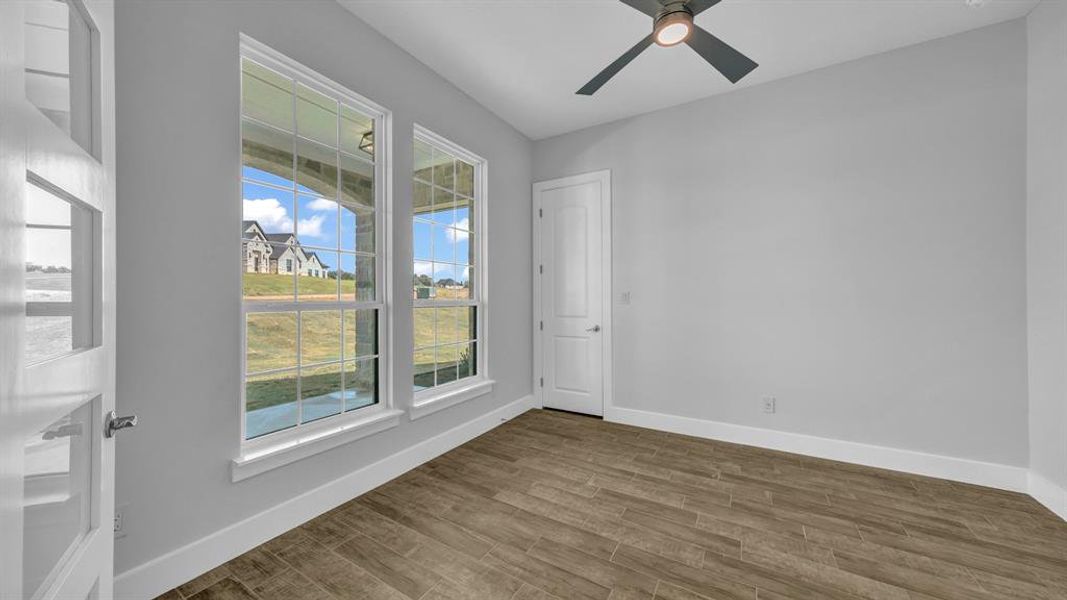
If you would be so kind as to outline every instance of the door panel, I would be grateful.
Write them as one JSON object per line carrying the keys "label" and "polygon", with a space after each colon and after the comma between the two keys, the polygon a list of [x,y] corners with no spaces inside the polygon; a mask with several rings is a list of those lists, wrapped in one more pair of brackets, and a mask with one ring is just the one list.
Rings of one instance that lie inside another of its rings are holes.
{"label": "door panel", "polygon": [[602,177],[580,177],[535,185],[535,201],[539,209],[540,287],[541,311],[539,328],[543,382],[542,399],[544,406],[599,416],[603,414],[605,381],[604,356],[610,350],[605,341],[604,302],[605,298],[604,243],[605,232],[602,216],[606,199],[606,183]]}
{"label": "door panel", "polygon": [[114,473],[114,442],[104,438],[105,414],[114,407],[114,219],[113,8],[111,0],[27,0],[0,4],[0,274],[0,455],[0,597],[40,599],[106,597],[112,596]]}

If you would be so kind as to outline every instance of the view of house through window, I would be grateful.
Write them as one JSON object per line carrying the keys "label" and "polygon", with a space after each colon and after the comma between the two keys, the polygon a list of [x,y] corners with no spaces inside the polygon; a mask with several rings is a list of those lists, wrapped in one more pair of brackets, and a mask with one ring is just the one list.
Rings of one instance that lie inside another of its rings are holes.
{"label": "view of house through window", "polygon": [[466,160],[424,136],[417,135],[415,141],[415,160],[413,190],[413,224],[414,277],[412,289],[414,308],[414,390],[418,392],[478,375],[479,307],[479,269],[476,239],[484,233],[476,230],[476,211],[481,209],[478,182],[482,165]]}
{"label": "view of house through window", "polygon": [[375,186],[375,119],[359,102],[278,65],[269,65],[245,57],[242,61],[242,197],[241,254],[245,323],[245,439],[253,438],[376,404],[379,400],[379,335],[383,306],[379,282],[381,253],[376,235],[380,213]]}

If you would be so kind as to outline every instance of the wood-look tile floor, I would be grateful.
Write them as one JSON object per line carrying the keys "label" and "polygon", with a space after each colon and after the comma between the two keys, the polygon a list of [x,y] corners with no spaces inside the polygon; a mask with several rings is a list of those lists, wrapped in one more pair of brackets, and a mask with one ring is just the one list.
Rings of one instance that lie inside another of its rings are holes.
{"label": "wood-look tile floor", "polygon": [[163,595],[169,600],[258,599],[522,600],[569,599],[652,600],[787,599],[1067,599],[1067,524],[1025,495],[613,424],[571,414],[534,410]]}

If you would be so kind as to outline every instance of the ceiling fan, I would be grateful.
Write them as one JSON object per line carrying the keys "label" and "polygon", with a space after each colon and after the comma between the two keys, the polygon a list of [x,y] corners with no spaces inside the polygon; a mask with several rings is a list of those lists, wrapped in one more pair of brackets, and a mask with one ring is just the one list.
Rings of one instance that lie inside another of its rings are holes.
{"label": "ceiling fan", "polygon": [[717,4],[722,0],[619,0],[625,4],[653,18],[653,32],[636,44],[597,75],[578,91],[578,95],[591,95],[653,43],[666,47],[684,42],[733,83],[736,83],[759,65],[694,23],[694,17]]}

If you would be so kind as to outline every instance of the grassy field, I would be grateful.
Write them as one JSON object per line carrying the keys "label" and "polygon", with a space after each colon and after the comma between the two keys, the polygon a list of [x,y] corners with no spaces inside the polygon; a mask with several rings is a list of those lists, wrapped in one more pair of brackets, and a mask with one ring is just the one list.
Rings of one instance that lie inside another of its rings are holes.
{"label": "grassy field", "polygon": [[[251,410],[292,402],[296,397],[296,368],[299,361],[306,365],[331,361],[348,360],[376,355],[377,310],[362,310],[303,311],[300,323],[300,351],[298,359],[297,337],[298,320],[295,313],[248,313],[246,371],[252,373],[280,369],[295,369],[291,372],[250,378],[246,390],[247,409]],[[415,357],[415,385],[431,388],[435,381],[440,384],[468,375],[474,360],[472,345],[463,343],[473,338],[474,309],[465,307],[416,308],[414,327]],[[292,300],[293,278],[287,275],[245,274],[245,296],[260,299]],[[304,398],[341,390],[340,364],[303,370],[302,387]],[[336,280],[299,277],[301,298],[318,295],[325,299],[335,299]],[[361,368],[346,379],[367,386],[372,385],[374,374],[369,368]],[[439,288],[438,297],[454,296],[462,291]],[[345,345],[343,355],[339,323],[343,320]],[[435,353],[434,345],[446,344]]]}
{"label": "grassy field", "polygon": [[[282,274],[245,273],[243,277],[244,283],[244,295],[247,300],[266,301],[292,301],[294,293],[294,276]],[[296,277],[297,292],[302,300],[332,301],[337,299],[338,284],[336,278],[331,276],[326,278],[304,277]],[[342,279],[340,283],[341,293],[347,298],[352,298],[358,289],[356,279]],[[371,297],[372,288],[364,282],[361,300]]]}

